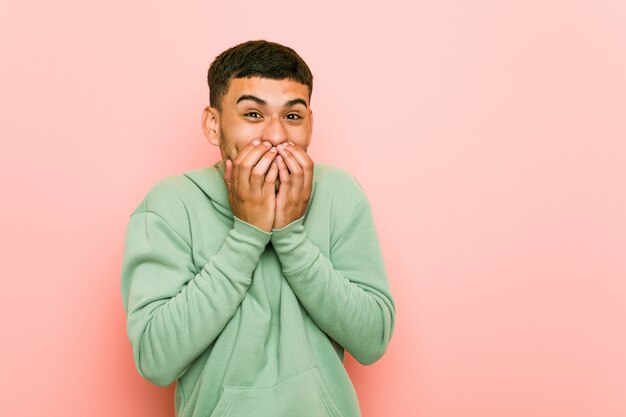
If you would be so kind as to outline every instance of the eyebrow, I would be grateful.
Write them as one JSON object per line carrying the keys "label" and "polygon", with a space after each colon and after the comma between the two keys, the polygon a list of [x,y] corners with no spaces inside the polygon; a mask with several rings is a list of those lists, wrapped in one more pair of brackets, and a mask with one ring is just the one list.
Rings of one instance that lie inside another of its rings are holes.
{"label": "eyebrow", "polygon": [[[250,100],[255,102],[261,105],[267,105],[266,101],[262,99],[252,95],[242,95],[237,99],[236,104],[237,104],[242,101],[246,100]],[[305,100],[300,98],[295,98],[297,99],[290,100],[285,103],[284,107],[289,107],[293,106],[297,104],[301,104],[305,106],[305,108],[308,108],[307,104]]]}
{"label": "eyebrow", "polygon": [[305,100],[300,98],[295,98],[297,99],[290,100],[286,102],[284,106],[286,107],[290,107],[295,105],[297,104],[301,104],[305,106],[305,108],[307,108],[307,104]]}

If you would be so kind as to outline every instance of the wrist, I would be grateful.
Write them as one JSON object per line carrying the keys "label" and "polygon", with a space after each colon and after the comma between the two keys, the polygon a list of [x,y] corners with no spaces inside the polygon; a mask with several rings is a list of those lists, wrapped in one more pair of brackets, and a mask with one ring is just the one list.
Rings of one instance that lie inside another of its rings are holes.
{"label": "wrist", "polygon": [[268,231],[266,228],[260,227],[254,224],[235,215],[233,215],[234,223],[233,228],[242,230],[253,235],[261,240],[270,239],[272,232],[271,227]]}

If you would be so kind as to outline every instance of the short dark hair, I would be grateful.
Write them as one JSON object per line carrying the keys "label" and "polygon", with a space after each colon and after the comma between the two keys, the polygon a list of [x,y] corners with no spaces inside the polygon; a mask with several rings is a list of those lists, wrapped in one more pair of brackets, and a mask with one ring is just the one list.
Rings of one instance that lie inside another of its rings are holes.
{"label": "short dark hair", "polygon": [[210,105],[221,111],[222,100],[228,90],[231,78],[245,78],[255,76],[277,80],[288,79],[298,82],[307,86],[310,100],[312,92],[313,76],[305,61],[291,48],[277,43],[263,40],[251,40],[229,48],[217,56],[209,68],[207,77],[210,93]]}

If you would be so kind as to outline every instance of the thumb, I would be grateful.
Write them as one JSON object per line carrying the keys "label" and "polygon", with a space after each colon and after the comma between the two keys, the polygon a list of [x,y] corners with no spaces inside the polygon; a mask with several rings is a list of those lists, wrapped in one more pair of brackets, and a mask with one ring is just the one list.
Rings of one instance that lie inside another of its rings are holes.
{"label": "thumb", "polygon": [[224,180],[226,184],[228,190],[230,191],[231,187],[232,177],[232,162],[229,158],[225,161],[225,165]]}
{"label": "thumb", "polygon": [[232,162],[229,158],[225,162],[226,165],[224,175],[224,180],[227,188],[227,192],[229,204],[232,210],[235,215],[235,205],[233,199],[231,190],[232,184]]}

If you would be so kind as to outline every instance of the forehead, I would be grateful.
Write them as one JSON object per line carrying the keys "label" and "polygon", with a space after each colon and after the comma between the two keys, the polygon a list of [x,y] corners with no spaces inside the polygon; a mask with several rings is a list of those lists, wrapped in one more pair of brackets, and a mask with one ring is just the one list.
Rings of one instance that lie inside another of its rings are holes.
{"label": "forehead", "polygon": [[287,101],[296,98],[303,98],[308,104],[308,86],[289,79],[284,79],[278,80],[259,77],[251,77],[249,78],[232,78],[230,81],[228,91],[223,100],[231,105],[235,105],[236,99],[242,95],[253,95],[268,102],[268,105],[282,105]]}

